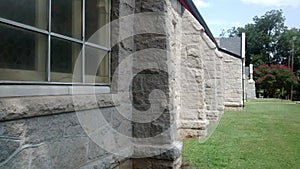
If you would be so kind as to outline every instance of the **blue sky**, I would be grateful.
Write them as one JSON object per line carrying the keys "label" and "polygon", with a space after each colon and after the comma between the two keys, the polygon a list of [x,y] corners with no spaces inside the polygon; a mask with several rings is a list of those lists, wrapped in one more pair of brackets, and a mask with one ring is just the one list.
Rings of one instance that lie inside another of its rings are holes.
{"label": "blue sky", "polygon": [[264,15],[268,11],[274,9],[283,9],[283,14],[286,18],[285,25],[291,28],[293,27],[300,28],[300,0],[193,0],[210,29],[214,36],[217,38],[222,31],[222,28],[226,30],[234,26],[238,27],[243,26],[248,23],[252,23],[252,18],[255,16],[260,16]]}

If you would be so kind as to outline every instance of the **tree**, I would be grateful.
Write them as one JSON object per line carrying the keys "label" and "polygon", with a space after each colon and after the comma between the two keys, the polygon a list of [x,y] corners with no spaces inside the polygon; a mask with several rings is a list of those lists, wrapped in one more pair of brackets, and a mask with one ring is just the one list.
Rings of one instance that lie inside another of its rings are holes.
{"label": "tree", "polygon": [[[282,64],[293,68],[293,72],[297,72],[296,74],[300,76],[300,29],[293,28],[289,29],[284,25],[285,19],[282,10],[273,10],[266,12],[262,17],[255,16],[253,19],[253,23],[246,24],[244,27],[234,27],[226,31],[224,30],[222,33],[222,37],[227,36],[232,37],[241,36],[242,32],[246,32],[246,65],[253,64],[257,69],[259,65],[268,64],[266,65],[278,64]],[[264,74],[259,80],[266,79],[266,81],[259,81],[258,87],[265,88],[271,84],[267,84],[269,83],[273,84],[273,80],[277,80],[275,76],[270,74]],[[300,100],[300,83],[295,87],[296,91],[296,98]],[[275,91],[267,91],[273,94],[269,94],[273,96]],[[286,86],[284,90],[288,90]],[[291,65],[292,60],[293,60],[293,64]]]}
{"label": "tree", "polygon": [[276,52],[276,46],[281,36],[281,33],[288,28],[284,25],[285,19],[282,10],[273,10],[266,12],[262,17],[255,16],[253,19],[253,23],[246,24],[244,27],[237,27],[239,28],[234,27],[228,30],[226,35],[223,32],[223,36],[227,35],[231,37],[238,36],[240,37],[243,32],[247,33],[246,34],[246,65],[253,64],[256,66],[263,64],[270,64],[274,63],[273,57]]}
{"label": "tree", "polygon": [[[291,29],[286,29],[281,35],[276,46],[276,52],[274,56],[274,61],[275,61],[282,64],[289,65],[291,64],[291,57],[292,55],[294,56],[293,60],[294,60],[293,64],[294,72],[295,72],[300,69],[300,29],[293,28]],[[292,39],[295,37],[296,37],[296,39]],[[293,45],[294,47],[294,52],[293,49]],[[289,62],[290,60],[290,63],[287,62]]]}
{"label": "tree", "polygon": [[[300,100],[300,83],[298,83],[298,84],[295,89],[296,91],[296,92],[293,98],[296,100]],[[300,82],[300,70],[297,70],[296,72],[296,76],[298,80],[298,82]]]}
{"label": "tree", "polygon": [[298,84],[298,81],[296,76],[289,67],[279,64],[275,65],[271,64],[271,65],[264,64],[254,69],[254,78],[256,82],[256,85],[258,93],[260,93],[264,95],[264,97],[280,97],[287,96],[288,91],[290,91],[292,85],[294,85]]}

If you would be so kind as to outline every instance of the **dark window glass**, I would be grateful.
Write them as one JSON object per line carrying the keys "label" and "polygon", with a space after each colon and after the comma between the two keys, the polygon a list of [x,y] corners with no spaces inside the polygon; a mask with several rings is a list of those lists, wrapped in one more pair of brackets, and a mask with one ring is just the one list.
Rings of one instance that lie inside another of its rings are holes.
{"label": "dark window glass", "polygon": [[1,39],[0,44],[0,79],[3,80],[45,80],[47,44],[47,36],[37,33],[35,33],[15,28],[0,24],[0,35]]}
{"label": "dark window glass", "polygon": [[51,26],[52,32],[58,33],[64,35],[71,37],[77,38],[78,39],[82,39],[82,5],[81,0],[52,0],[52,21]]}
{"label": "dark window glass", "polygon": [[47,0],[0,0],[0,17],[18,22],[29,25],[37,27],[43,29],[47,29],[48,23],[48,4]]}
{"label": "dark window glass", "polygon": [[110,1],[108,0],[86,0],[86,8],[85,12],[86,16],[86,23],[85,21],[86,27],[86,37],[87,41],[100,45],[107,47],[109,46],[109,29],[110,29],[108,25],[110,16],[109,14],[110,12],[110,4],[109,6]]}
{"label": "dark window glass", "polygon": [[[48,73],[50,73],[50,80],[53,82],[82,82],[83,78],[82,73],[86,72],[85,82],[90,83],[109,83],[109,55],[107,51],[102,50],[92,47],[86,46],[85,67],[84,72],[82,67],[82,59],[81,52],[83,44],[70,41],[63,37],[56,37],[51,33],[50,48],[48,50],[48,37],[50,33],[43,34],[37,33],[33,30],[22,29],[22,24],[33,26],[41,29],[48,30],[48,18],[49,0],[0,0],[0,17],[9,20],[8,23],[0,23],[0,80],[33,81],[45,81]],[[82,0],[52,0],[51,13],[51,32],[82,40]],[[85,17],[86,37],[86,41],[102,46],[109,47],[109,37],[110,29],[108,25],[110,18],[110,0],[86,0]],[[48,51],[50,51],[50,72],[47,72]],[[11,21],[17,22],[18,28],[14,26],[9,26]]]}
{"label": "dark window glass", "polygon": [[88,83],[108,83],[109,79],[109,55],[107,51],[97,49],[92,47],[86,46],[85,59],[85,82]]}
{"label": "dark window glass", "polygon": [[[81,66],[81,45],[79,44],[68,41],[63,40],[56,38],[52,38],[51,41],[51,81],[64,82],[72,82],[73,71],[76,65],[77,66]],[[80,81],[80,77],[78,76],[75,81]],[[81,69],[81,67],[77,67],[76,71],[77,70]],[[77,72],[80,73],[80,71]]]}

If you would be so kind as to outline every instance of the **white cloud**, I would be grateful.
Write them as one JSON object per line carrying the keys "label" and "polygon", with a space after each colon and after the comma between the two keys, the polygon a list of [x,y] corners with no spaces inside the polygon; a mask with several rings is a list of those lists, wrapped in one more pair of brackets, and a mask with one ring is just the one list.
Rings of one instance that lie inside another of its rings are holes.
{"label": "white cloud", "polygon": [[287,6],[296,7],[300,6],[300,1],[298,0],[240,0],[243,2],[247,4],[253,4],[265,6],[275,6],[280,7]]}
{"label": "white cloud", "polygon": [[211,6],[210,5],[210,4],[202,0],[193,0],[194,3],[197,8],[203,8]]}

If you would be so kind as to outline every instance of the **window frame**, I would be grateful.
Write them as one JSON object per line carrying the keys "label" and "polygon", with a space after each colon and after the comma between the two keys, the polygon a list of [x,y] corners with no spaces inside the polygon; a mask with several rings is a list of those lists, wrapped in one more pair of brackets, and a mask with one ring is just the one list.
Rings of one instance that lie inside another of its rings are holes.
{"label": "window frame", "polygon": [[[81,40],[71,37],[57,33],[51,31],[51,26],[52,20],[51,16],[52,10],[52,0],[47,0],[48,10],[48,26],[45,30],[37,27],[18,22],[4,18],[0,17],[0,23],[17,28],[35,33],[39,33],[47,36],[47,46],[46,63],[45,68],[46,66],[45,74],[46,72],[46,77],[45,81],[20,81],[4,80],[0,80],[0,85],[10,84],[39,85],[63,85],[86,86],[111,86],[111,44],[110,40],[111,36],[111,31],[110,24],[108,24],[108,47],[86,41],[85,34],[85,26],[86,28],[85,17],[86,10],[85,8],[86,0],[81,0],[82,6],[81,13],[82,11],[81,18],[82,21],[81,26],[81,31],[82,35]],[[51,38],[56,38],[81,45],[82,56],[81,67],[81,82],[59,82],[51,81]],[[98,49],[104,51],[108,53],[108,83],[85,83],[85,54],[86,46]],[[109,20],[107,21],[110,22],[111,20],[111,1],[108,1]]]}

